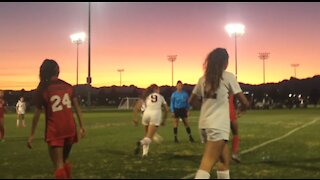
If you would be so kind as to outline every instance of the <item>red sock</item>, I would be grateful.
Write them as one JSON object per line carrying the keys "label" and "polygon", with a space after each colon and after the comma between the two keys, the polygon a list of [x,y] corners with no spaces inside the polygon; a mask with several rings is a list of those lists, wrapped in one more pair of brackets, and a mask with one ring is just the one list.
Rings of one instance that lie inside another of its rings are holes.
{"label": "red sock", "polygon": [[239,143],[239,136],[238,135],[234,135],[233,137],[232,144],[232,151],[235,155],[236,154],[238,153]]}
{"label": "red sock", "polygon": [[65,171],[68,179],[71,179],[72,165],[69,163],[65,163],[64,166]]}
{"label": "red sock", "polygon": [[55,172],[55,179],[67,179],[67,175],[64,168],[59,168],[61,169],[57,169]]}

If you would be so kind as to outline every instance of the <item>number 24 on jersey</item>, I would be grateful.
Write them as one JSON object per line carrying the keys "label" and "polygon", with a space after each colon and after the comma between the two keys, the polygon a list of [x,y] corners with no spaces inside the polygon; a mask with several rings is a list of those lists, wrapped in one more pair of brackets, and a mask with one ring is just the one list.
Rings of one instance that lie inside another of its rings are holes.
{"label": "number 24 on jersey", "polygon": [[70,108],[72,107],[69,95],[68,93],[65,93],[62,99],[61,97],[57,95],[53,95],[50,99],[51,102],[53,102],[52,107],[52,112],[62,111],[64,107]]}

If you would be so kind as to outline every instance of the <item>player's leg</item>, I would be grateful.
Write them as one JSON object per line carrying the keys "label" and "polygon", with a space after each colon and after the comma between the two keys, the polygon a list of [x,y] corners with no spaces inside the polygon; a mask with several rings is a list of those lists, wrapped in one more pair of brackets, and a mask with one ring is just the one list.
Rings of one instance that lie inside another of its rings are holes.
{"label": "player's leg", "polygon": [[195,179],[209,179],[210,177],[210,173],[213,166],[214,165],[217,163],[223,151],[224,147],[226,143],[224,140],[220,140],[218,141],[207,141],[206,145],[201,162],[200,166],[196,174]]}
{"label": "player's leg", "polygon": [[[142,155],[143,157],[148,155],[149,145],[150,144],[144,144],[143,147],[143,154]],[[145,125],[147,126],[144,126],[144,133],[145,131],[144,137],[146,137],[148,133],[148,131],[149,125]]]}
{"label": "player's leg", "polygon": [[186,129],[186,131],[189,137],[189,141],[192,143],[195,142],[192,136],[190,127],[189,122],[187,117],[183,117],[185,118],[182,118],[184,125]]}
{"label": "player's leg", "polygon": [[25,115],[23,114],[21,114],[22,126],[23,127],[25,128],[26,126],[25,119]]}
{"label": "player's leg", "polygon": [[60,146],[50,146],[49,144],[49,153],[52,161],[55,166],[55,171],[54,175],[56,179],[66,179],[67,177],[67,175],[64,168],[63,155],[64,148]]}
{"label": "player's leg", "polygon": [[63,148],[63,157],[64,169],[66,173],[68,179],[72,178],[71,177],[72,171],[72,165],[68,159],[69,159],[69,155],[71,151],[72,147],[72,144],[70,143],[65,143],[65,146]]}
{"label": "player's leg", "polygon": [[179,118],[175,116],[173,120],[173,127],[174,137],[174,141],[175,143],[179,143],[178,136],[178,130],[179,122]]}
{"label": "player's leg", "polygon": [[17,115],[17,122],[16,127],[19,127],[20,121],[20,117],[21,119],[19,112]]}
{"label": "player's leg", "polygon": [[232,158],[235,162],[240,163],[240,160],[238,156],[239,144],[240,141],[238,133],[238,124],[236,120],[232,120],[231,123],[232,137]]}
{"label": "player's leg", "polygon": [[4,118],[0,117],[0,141],[4,141],[5,132],[4,127]]}
{"label": "player's leg", "polygon": [[228,144],[225,144],[222,154],[220,158],[220,163],[218,163],[217,170],[217,179],[230,179],[230,171],[229,173],[230,165],[230,156],[229,149],[227,145]]}

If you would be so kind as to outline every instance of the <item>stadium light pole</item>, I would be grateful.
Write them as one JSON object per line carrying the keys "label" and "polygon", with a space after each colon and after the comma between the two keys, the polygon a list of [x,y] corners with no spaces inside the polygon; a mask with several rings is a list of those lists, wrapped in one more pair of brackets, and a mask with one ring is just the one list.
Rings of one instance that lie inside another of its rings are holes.
{"label": "stadium light pole", "polygon": [[76,71],[76,84],[78,87],[78,80],[79,64],[78,60],[79,58],[79,45],[83,43],[85,40],[85,36],[86,36],[84,32],[80,32],[82,33],[76,33],[71,35],[70,34],[71,42],[77,45],[77,56]]}
{"label": "stadium light pole", "polygon": [[245,33],[245,26],[242,24],[229,24],[225,26],[225,29],[231,38],[233,35],[235,39],[235,74],[236,78],[238,77],[237,60],[237,37],[239,37]]}
{"label": "stadium light pole", "polygon": [[122,84],[122,72],[124,72],[124,69],[119,69],[117,70],[120,74],[120,87]]}
{"label": "stadium light pole", "polygon": [[265,60],[269,58],[269,54],[271,53],[268,52],[261,52],[260,54],[259,52],[259,57],[262,61],[263,59],[263,84],[265,84]]}
{"label": "stadium light pole", "polygon": [[296,74],[296,68],[299,67],[300,64],[291,64],[291,65],[294,69],[294,77],[296,78],[297,77]]}
{"label": "stadium light pole", "polygon": [[172,65],[172,86],[173,88],[174,76],[174,69],[173,62],[176,61],[177,55],[168,55],[168,61],[170,61]]}
{"label": "stadium light pole", "polygon": [[87,100],[88,106],[91,106],[91,91],[90,93],[91,87],[90,89],[92,80],[91,75],[91,4],[92,3],[88,2],[89,3],[88,10],[88,75],[87,79],[88,91],[88,98]]}

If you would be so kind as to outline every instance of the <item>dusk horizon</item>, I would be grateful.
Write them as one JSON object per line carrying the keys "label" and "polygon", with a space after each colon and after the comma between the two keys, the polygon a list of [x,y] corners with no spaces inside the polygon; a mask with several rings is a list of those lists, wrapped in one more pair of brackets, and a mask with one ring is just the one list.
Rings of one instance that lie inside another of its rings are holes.
{"label": "dusk horizon", "polygon": [[[91,3],[91,67],[92,87],[119,85],[119,74],[118,69],[125,69],[122,73],[122,84],[145,88],[153,83],[171,86],[171,62],[167,60],[167,55],[178,55],[174,64],[174,85],[177,80],[190,84],[196,84],[199,78],[203,74],[202,65],[208,53],[215,48],[220,47],[226,48],[229,54],[229,66],[226,70],[235,74],[235,48],[234,38],[230,37],[224,27],[230,23],[242,23],[245,27],[245,33],[237,39],[238,82],[255,85],[263,84],[263,65],[258,53],[265,52],[271,53],[265,62],[265,83],[276,83],[295,76],[292,64],[300,64],[296,69],[296,78],[301,79],[311,77],[320,74],[319,69],[320,64],[318,47],[320,26],[316,20],[320,15],[320,3],[256,3],[233,3],[229,2],[187,3],[105,3]],[[0,48],[0,89],[25,90],[35,89],[39,81],[39,68],[43,60],[47,58],[56,60],[60,67],[60,78],[73,85],[76,85],[76,45],[71,42],[70,35],[81,31],[88,35],[88,2],[69,3],[53,2],[28,3],[14,2],[2,2],[0,8],[0,23],[5,25],[0,31],[2,38],[2,44]],[[84,43],[79,45],[79,84],[86,84],[88,73],[88,43],[87,38]]]}

